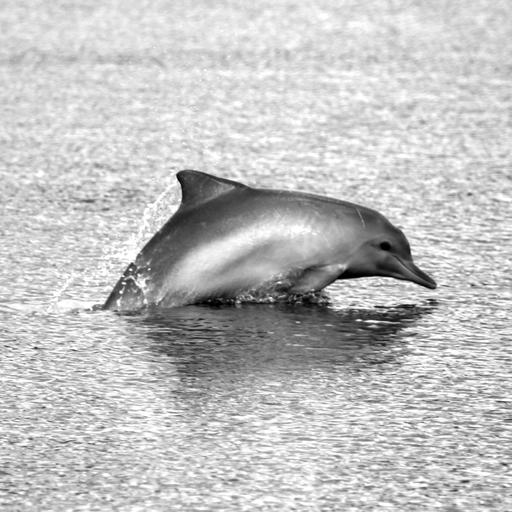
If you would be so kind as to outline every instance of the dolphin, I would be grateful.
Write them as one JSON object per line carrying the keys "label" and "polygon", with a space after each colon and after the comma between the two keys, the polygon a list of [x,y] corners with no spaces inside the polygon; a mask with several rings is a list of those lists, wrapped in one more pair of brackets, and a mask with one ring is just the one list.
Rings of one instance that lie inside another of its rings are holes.
{"label": "dolphin", "polygon": [[149,241],[120,278],[104,304],[104,309],[123,311],[137,310],[146,306],[175,307],[220,298],[234,298],[248,294],[274,292],[291,295],[320,291],[335,280],[373,276],[391,277],[412,282],[431,289],[437,288],[435,281],[413,263],[409,244],[404,234],[377,211],[353,203],[303,192],[254,188],[241,183],[193,170],[184,170],[176,173],[182,192],[182,201],[177,211]]}

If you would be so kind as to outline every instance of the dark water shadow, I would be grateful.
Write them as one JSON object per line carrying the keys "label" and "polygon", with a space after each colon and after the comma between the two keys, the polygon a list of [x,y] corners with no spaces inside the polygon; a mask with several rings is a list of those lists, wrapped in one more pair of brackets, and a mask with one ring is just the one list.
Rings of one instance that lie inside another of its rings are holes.
{"label": "dark water shadow", "polygon": [[[329,306],[280,304],[268,305],[245,304],[238,306],[190,306],[152,313],[144,316],[127,316],[126,320],[137,325],[137,330],[149,340],[149,349],[158,355],[169,357],[181,375],[193,377],[214,373],[245,374],[271,368],[276,372],[318,367],[333,369],[340,365],[371,365],[396,361],[407,352],[405,335],[412,336],[410,328],[421,318],[431,313],[437,306],[435,300],[418,305],[402,305],[386,308],[336,310]],[[396,350],[397,345],[404,350]]]}

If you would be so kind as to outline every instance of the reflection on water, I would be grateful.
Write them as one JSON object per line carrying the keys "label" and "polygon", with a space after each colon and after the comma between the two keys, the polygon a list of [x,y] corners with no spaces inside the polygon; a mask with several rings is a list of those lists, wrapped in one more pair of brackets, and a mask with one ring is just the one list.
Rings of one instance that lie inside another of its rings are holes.
{"label": "reflection on water", "polygon": [[431,313],[436,307],[435,300],[422,305],[408,305],[378,309],[362,309],[334,310],[327,306],[277,304],[273,305],[205,306],[192,306],[169,310],[142,317],[132,316],[126,320],[144,325],[144,333],[151,341],[152,350],[170,357],[177,365],[180,371],[189,375],[199,376],[204,373],[239,372],[247,373],[271,367],[278,377],[279,372],[288,372],[295,368],[324,366],[331,371],[336,371],[336,365],[350,361],[364,353],[371,364],[394,360],[401,352],[389,349],[392,344],[401,344],[404,331],[423,316]]}

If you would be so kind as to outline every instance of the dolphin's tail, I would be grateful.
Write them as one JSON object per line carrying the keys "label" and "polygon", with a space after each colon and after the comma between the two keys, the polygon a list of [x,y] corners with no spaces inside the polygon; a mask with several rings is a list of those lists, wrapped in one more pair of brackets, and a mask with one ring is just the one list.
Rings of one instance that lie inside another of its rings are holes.
{"label": "dolphin's tail", "polygon": [[123,274],[114,287],[104,304],[102,309],[109,310],[131,310],[143,308],[145,296],[143,291],[137,282],[137,278],[138,268],[134,263],[130,263]]}

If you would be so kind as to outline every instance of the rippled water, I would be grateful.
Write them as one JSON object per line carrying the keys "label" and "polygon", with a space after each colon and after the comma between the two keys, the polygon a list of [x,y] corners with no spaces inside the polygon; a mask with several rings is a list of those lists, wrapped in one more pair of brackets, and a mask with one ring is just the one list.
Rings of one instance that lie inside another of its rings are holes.
{"label": "rippled water", "polygon": [[[0,119],[1,232],[0,343],[2,400],[0,410],[0,503],[2,510],[512,510],[512,330],[510,321],[512,224],[511,107],[512,3],[503,2],[376,2],[372,4],[322,1],[304,5],[285,0],[258,4],[234,3],[92,2],[19,2],[0,5]],[[140,315],[122,315],[90,309],[104,300],[124,266],[180,201],[173,173],[180,168],[196,168],[260,186],[297,189],[354,201],[379,210],[408,234],[417,263],[435,278],[440,287],[432,292],[409,283],[373,278],[333,284],[328,290],[330,304],[192,306]]]}

